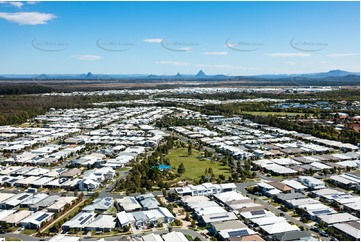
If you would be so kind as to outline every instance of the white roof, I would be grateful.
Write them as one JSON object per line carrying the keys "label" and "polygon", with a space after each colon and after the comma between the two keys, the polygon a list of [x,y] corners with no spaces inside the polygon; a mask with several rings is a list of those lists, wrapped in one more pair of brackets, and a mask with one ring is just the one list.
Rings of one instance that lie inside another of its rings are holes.
{"label": "white roof", "polygon": [[282,183],[286,184],[286,185],[295,189],[306,189],[308,188],[299,182],[295,180],[283,180]]}
{"label": "white roof", "polygon": [[95,228],[115,228],[116,223],[115,221],[115,217],[114,217],[111,215],[99,215],[91,222],[87,225],[84,227]]}
{"label": "white roof", "polygon": [[223,208],[219,206],[215,206],[213,207],[197,208],[195,209],[195,213],[198,215],[202,216],[208,214],[209,214],[226,213],[227,211]]}
{"label": "white roof", "polygon": [[[225,183],[223,184],[219,184],[222,189],[236,189],[237,188],[235,184],[233,183]],[[212,184],[215,185],[217,184]]]}
{"label": "white roof", "polygon": [[13,223],[17,224],[25,218],[33,214],[33,211],[25,210],[21,210],[19,211],[11,214],[6,217],[5,217],[0,220],[11,224]]}
{"label": "white roof", "polygon": [[323,215],[317,216],[326,223],[329,224],[339,223],[344,222],[355,221],[359,221],[359,218],[356,217],[348,213],[337,213],[333,214]]}
{"label": "white roof", "polygon": [[141,205],[138,202],[134,197],[124,197],[120,199],[117,199],[117,202],[123,207],[125,211],[130,211],[138,209],[141,209]]}
{"label": "white roof", "polygon": [[16,212],[18,210],[1,210],[0,213],[0,220],[1,220],[6,217]]}
{"label": "white roof", "polygon": [[296,207],[309,204],[316,204],[321,203],[318,200],[310,198],[304,198],[302,199],[296,199],[288,200],[287,202],[291,204]]}
{"label": "white roof", "polygon": [[226,239],[232,236],[229,235],[233,232],[242,231],[244,231],[248,234],[246,235],[251,235],[256,234],[256,232],[246,227],[246,228],[229,229],[225,229],[220,231],[219,233],[222,237],[222,238]]}
{"label": "white roof", "polygon": [[151,233],[152,234],[143,235],[142,237],[144,241],[163,241],[162,237],[161,236],[157,234]]}
{"label": "white roof", "polygon": [[46,208],[49,209],[55,209],[59,210],[63,208],[66,204],[72,204],[70,203],[78,197],[60,197],[57,201],[48,207]]}
{"label": "white roof", "polygon": [[35,204],[48,197],[50,195],[48,195],[44,193],[36,193],[35,195],[27,199],[20,204],[25,205],[31,205]]}
{"label": "white roof", "polygon": [[173,214],[166,208],[162,207],[158,207],[158,211],[165,217],[170,218],[174,218]]}
{"label": "white roof", "polygon": [[166,241],[172,241],[170,242],[179,241],[188,241],[188,240],[184,235],[183,233],[179,232],[177,232],[173,231],[173,232],[166,234],[162,236],[165,242]]}
{"label": "white roof", "polygon": [[323,188],[325,189],[321,189],[313,192],[319,196],[332,195],[338,194],[342,194],[345,193],[331,188]]}
{"label": "white roof", "polygon": [[236,220],[238,219],[236,215],[232,212],[227,212],[225,213],[220,213],[214,214],[216,213],[211,214],[207,214],[202,216],[203,219],[205,223],[220,222],[225,221]]}
{"label": "white roof", "polygon": [[269,225],[261,226],[260,227],[269,234],[273,234],[285,232],[292,231],[297,231],[301,230],[296,225],[292,225],[286,222],[282,223],[278,223]]}
{"label": "white roof", "polygon": [[333,224],[332,226],[350,235],[354,238],[358,239],[359,241],[360,237],[360,228],[356,228],[346,223],[336,223],[338,224]]}
{"label": "white roof", "polygon": [[266,216],[268,217],[255,218],[251,219],[252,222],[260,226],[274,224],[278,223],[282,223],[286,222],[286,219],[284,217],[272,216]]}
{"label": "white roof", "polygon": [[0,193],[0,203],[7,200],[8,199],[16,195],[12,193]]}
{"label": "white roof", "polygon": [[27,193],[20,193],[16,195],[11,197],[11,198],[5,201],[4,203],[10,206],[16,206],[18,205],[25,200],[33,196],[33,194]]}
{"label": "white roof", "polygon": [[313,162],[309,165],[315,167],[319,169],[328,169],[333,168],[329,166],[324,164],[317,161],[315,162]]}
{"label": "white roof", "polygon": [[39,211],[21,221],[22,224],[30,223],[32,224],[39,225],[43,222],[48,220],[52,218],[53,213],[43,212],[44,211]]}
{"label": "white roof", "polygon": [[235,191],[228,191],[230,192],[225,192],[213,195],[220,200],[225,203],[232,201],[235,201],[247,199],[248,198],[239,193]]}
{"label": "white roof", "polygon": [[55,236],[50,239],[49,241],[79,241],[80,239],[80,237],[71,236],[67,236],[63,234],[59,234]]}
{"label": "white roof", "polygon": [[89,224],[96,215],[96,213],[94,212],[80,212],[74,217],[70,220],[64,223],[63,226],[66,226],[70,228],[82,228]]}
{"label": "white roof", "polygon": [[134,217],[131,213],[127,213],[124,211],[117,213],[116,215],[121,225],[124,225],[135,221]]}

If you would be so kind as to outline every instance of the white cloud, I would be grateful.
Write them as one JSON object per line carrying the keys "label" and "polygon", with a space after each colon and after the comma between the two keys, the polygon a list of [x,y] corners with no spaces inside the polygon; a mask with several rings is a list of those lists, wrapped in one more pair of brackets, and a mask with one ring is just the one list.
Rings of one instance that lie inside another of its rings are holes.
{"label": "white cloud", "polygon": [[326,56],[331,57],[344,57],[353,56],[357,56],[360,54],[358,53],[339,53],[337,54],[330,54]]}
{"label": "white cloud", "polygon": [[27,1],[26,3],[30,5],[38,4],[40,2],[36,1]]}
{"label": "white cloud", "polygon": [[159,38],[158,38],[155,38],[151,39],[144,39],[143,41],[147,43],[160,43],[164,40]]}
{"label": "white cloud", "polygon": [[203,55],[227,55],[228,53],[229,52],[221,51],[219,52],[202,52]]}
{"label": "white cloud", "polygon": [[95,61],[100,60],[101,58],[101,56],[95,55],[75,55],[71,57],[78,59],[79,60]]}
{"label": "white cloud", "polygon": [[35,12],[22,12],[10,13],[0,12],[0,18],[4,19],[10,22],[18,23],[20,25],[32,25],[47,24],[47,21],[49,21],[56,18],[56,16],[52,14]]}
{"label": "white cloud", "polygon": [[0,4],[4,4],[13,6],[19,8],[21,8],[24,4],[25,3],[13,1],[0,1]]}
{"label": "white cloud", "polygon": [[266,54],[267,56],[274,57],[307,57],[312,55],[308,53],[269,53],[271,54]]}
{"label": "white cloud", "polygon": [[175,61],[159,61],[155,63],[158,64],[163,64],[167,65],[182,66],[189,66],[190,64],[190,63]]}

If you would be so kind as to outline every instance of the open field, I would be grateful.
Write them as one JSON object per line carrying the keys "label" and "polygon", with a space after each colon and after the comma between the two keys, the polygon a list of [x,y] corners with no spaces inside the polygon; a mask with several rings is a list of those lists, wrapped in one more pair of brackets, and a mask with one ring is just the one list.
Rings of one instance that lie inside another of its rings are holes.
{"label": "open field", "polygon": [[220,174],[224,174],[227,179],[229,175],[229,166],[223,166],[218,162],[213,162],[206,158],[202,158],[202,154],[198,151],[193,149],[192,151],[192,155],[188,157],[188,152],[187,148],[180,148],[178,149],[171,150],[167,157],[170,161],[171,167],[172,165],[172,170],[176,173],[178,168],[181,163],[183,163],[185,167],[185,173],[179,178],[182,179],[197,180],[203,175],[205,175],[205,168],[212,168],[217,179]]}

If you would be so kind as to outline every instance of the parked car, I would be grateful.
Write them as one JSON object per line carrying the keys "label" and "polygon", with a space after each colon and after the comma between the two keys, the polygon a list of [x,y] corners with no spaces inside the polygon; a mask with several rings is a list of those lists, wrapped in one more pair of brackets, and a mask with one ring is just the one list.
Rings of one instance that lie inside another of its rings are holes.
{"label": "parked car", "polygon": [[321,232],[320,231],[318,227],[314,226],[313,227],[312,225],[311,230],[317,233]]}
{"label": "parked car", "polygon": [[339,241],[337,238],[333,237],[332,236],[331,241]]}
{"label": "parked car", "polygon": [[324,231],[321,231],[320,234],[321,236],[328,237],[328,233]]}

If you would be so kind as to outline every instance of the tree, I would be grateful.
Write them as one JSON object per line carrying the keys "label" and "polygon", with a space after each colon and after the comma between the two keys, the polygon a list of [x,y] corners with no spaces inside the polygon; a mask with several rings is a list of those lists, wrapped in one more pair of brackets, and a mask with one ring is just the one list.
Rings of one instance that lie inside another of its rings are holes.
{"label": "tree", "polygon": [[185,167],[183,163],[182,162],[179,166],[177,171],[179,175],[181,175],[185,173]]}
{"label": "tree", "polygon": [[188,145],[188,156],[191,156],[192,154],[192,144],[189,140]]}

